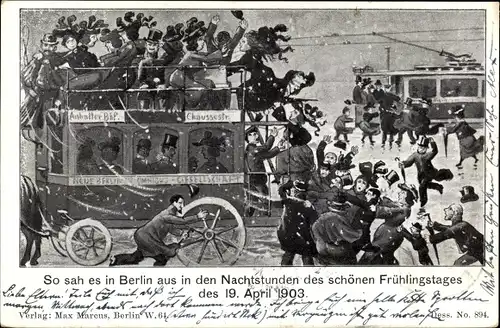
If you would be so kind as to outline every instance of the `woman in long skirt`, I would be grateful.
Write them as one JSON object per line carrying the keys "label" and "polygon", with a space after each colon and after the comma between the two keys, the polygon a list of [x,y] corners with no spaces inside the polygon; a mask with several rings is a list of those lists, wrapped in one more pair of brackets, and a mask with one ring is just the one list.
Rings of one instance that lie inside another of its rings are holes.
{"label": "woman in long skirt", "polygon": [[464,106],[459,106],[454,109],[448,112],[455,117],[456,123],[446,128],[446,134],[451,134],[455,133],[459,141],[460,153],[460,158],[459,163],[455,165],[460,168],[462,167],[462,163],[465,159],[471,157],[475,159],[475,165],[478,161],[477,154],[483,152],[484,146],[484,135],[477,138],[474,135],[477,131],[468,124],[464,119]]}

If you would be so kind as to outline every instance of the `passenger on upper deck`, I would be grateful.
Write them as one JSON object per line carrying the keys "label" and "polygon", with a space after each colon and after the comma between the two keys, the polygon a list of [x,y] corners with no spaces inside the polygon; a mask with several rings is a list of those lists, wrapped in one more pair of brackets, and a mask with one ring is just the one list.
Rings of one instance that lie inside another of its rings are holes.
{"label": "passenger on upper deck", "polygon": [[94,158],[94,155],[92,147],[96,144],[92,139],[87,139],[78,147],[77,166],[77,174],[88,175],[99,174],[99,168]]}
{"label": "passenger on upper deck", "polygon": [[245,32],[248,26],[248,22],[244,19],[241,18],[240,22],[233,37],[231,37],[230,33],[226,31],[222,31],[217,34],[216,40],[214,40],[213,36],[218,23],[220,19],[218,15],[217,15],[212,18],[212,20],[209,25],[207,35],[207,46],[208,54],[220,50],[222,53],[222,59],[221,64],[225,65],[229,65],[231,61],[233,52],[239,43]]}
{"label": "passenger on upper deck", "polygon": [[150,153],[151,147],[151,141],[148,139],[139,139],[137,146],[137,152],[136,156],[133,161],[132,166],[132,172],[135,174],[149,174],[152,170],[150,161],[148,159]]}

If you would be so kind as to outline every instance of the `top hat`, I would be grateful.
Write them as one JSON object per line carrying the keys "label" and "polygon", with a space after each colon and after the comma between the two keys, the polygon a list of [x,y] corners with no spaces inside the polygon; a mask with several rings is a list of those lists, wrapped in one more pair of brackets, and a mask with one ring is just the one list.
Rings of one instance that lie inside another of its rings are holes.
{"label": "top hat", "polygon": [[362,77],[359,75],[357,75],[355,79],[355,81],[356,83],[361,82],[363,82]]}
{"label": "top hat", "polygon": [[424,136],[420,136],[417,142],[417,144],[418,146],[428,148],[429,144],[429,138],[428,138]]}
{"label": "top hat", "polygon": [[153,28],[149,30],[148,36],[146,39],[146,41],[154,42],[158,43],[162,38],[163,34],[164,33],[159,30]]}
{"label": "top hat", "polygon": [[343,140],[338,140],[338,141],[334,143],[334,146],[341,149],[345,151],[347,146],[346,142],[342,141]]}
{"label": "top hat", "polygon": [[364,86],[371,84],[372,82],[371,78],[366,78],[362,80]]}
{"label": "top hat", "polygon": [[475,192],[474,188],[471,186],[464,186],[460,192],[462,195],[461,200],[460,198],[461,203],[464,203],[476,201],[480,198],[479,197]]}
{"label": "top hat", "polygon": [[370,162],[361,162],[363,163],[359,163],[359,169],[360,173],[364,176],[371,176],[373,172],[373,164]]}
{"label": "top hat", "polygon": [[243,18],[243,12],[239,10],[233,10],[230,12],[234,15],[233,16],[240,20],[244,19]]}
{"label": "top hat", "polygon": [[52,34],[48,33],[46,34],[44,34],[42,40],[41,38],[41,43],[48,45],[56,45],[60,42],[58,42],[56,37]]}
{"label": "top hat", "polygon": [[116,148],[120,146],[121,144],[121,140],[117,137],[113,137],[110,139],[100,143],[98,146],[99,150],[103,150],[106,148]]}
{"label": "top hat", "polygon": [[295,180],[293,183],[293,187],[298,191],[303,192],[307,191],[307,186],[305,182],[301,180]]}
{"label": "top hat", "polygon": [[337,177],[340,179],[342,186],[347,186],[355,184],[351,174],[350,173]]}
{"label": "top hat", "polygon": [[165,136],[162,146],[165,147],[172,147],[176,148],[177,141],[179,137],[171,134],[166,133]]}
{"label": "top hat", "polygon": [[381,87],[382,84],[380,80],[378,80],[380,79],[376,80],[375,85],[380,85]]}
{"label": "top hat", "polygon": [[396,182],[400,180],[400,178],[397,172],[393,170],[391,170],[391,171],[384,176],[384,177],[387,181],[389,185],[389,187],[393,185]]}
{"label": "top hat", "polygon": [[152,145],[150,140],[148,139],[140,139],[137,144],[137,148],[142,148],[151,149],[151,147]]}

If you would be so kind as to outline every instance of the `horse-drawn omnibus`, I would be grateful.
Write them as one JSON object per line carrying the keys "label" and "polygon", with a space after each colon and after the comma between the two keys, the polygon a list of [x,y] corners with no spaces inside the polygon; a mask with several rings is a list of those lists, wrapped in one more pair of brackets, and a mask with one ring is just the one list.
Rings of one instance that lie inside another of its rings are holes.
{"label": "horse-drawn omnibus", "polygon": [[[269,199],[261,201],[256,214],[251,218],[244,218],[245,196],[245,129],[250,125],[260,124],[260,132],[267,134],[270,126],[287,124],[284,122],[250,122],[241,107],[244,103],[244,95],[238,104],[236,94],[238,89],[245,86],[246,72],[242,67],[238,72],[240,87],[232,87],[223,67],[191,67],[172,67],[181,70],[197,69],[216,84],[209,89],[198,87],[141,89],[129,83],[134,67],[106,68],[119,70],[121,79],[110,88],[97,87],[73,89],[68,85],[62,89],[63,100],[56,109],[45,109],[45,122],[42,129],[23,129],[23,136],[36,143],[36,182],[43,207],[43,216],[50,227],[44,232],[51,240],[58,253],[81,265],[99,265],[109,257],[112,244],[119,242],[111,236],[109,229],[138,228],[167,207],[170,196],[180,194],[186,199],[185,216],[197,212],[201,207],[209,211],[207,219],[189,227],[192,232],[190,237],[183,242],[177,256],[184,265],[233,265],[238,258],[246,242],[246,227],[258,225],[270,217],[279,218],[278,203]],[[205,108],[195,108],[205,100]],[[167,67],[153,67],[150,69],[164,69]]]}

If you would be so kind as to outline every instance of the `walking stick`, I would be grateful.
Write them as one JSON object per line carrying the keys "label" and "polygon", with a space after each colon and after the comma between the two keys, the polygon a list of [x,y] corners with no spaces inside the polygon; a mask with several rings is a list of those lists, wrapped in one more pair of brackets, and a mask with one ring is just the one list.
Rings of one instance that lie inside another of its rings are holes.
{"label": "walking stick", "polygon": [[400,166],[401,173],[403,178],[404,183],[406,184],[406,176],[404,166],[401,166],[401,162],[399,157],[396,157],[395,160],[397,161]]}
{"label": "walking stick", "polygon": [[[439,254],[438,252],[437,245],[434,243],[432,243],[436,258],[437,260],[439,266],[440,264]],[[433,228],[428,224],[427,226],[427,230],[429,231],[430,236],[434,236],[435,234],[435,232]],[[432,222],[430,216],[431,215],[427,213],[424,215],[423,216],[427,217],[428,221],[428,223]]]}

